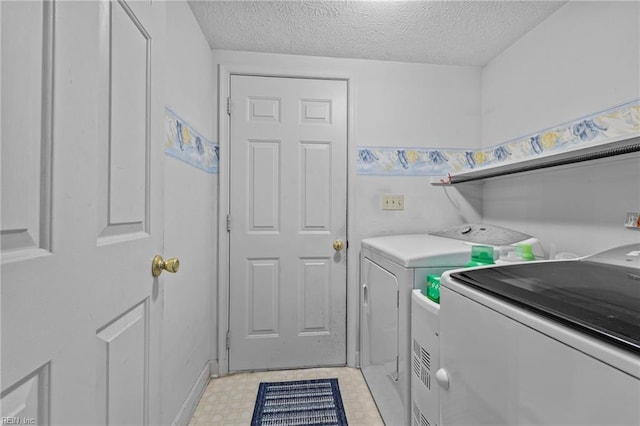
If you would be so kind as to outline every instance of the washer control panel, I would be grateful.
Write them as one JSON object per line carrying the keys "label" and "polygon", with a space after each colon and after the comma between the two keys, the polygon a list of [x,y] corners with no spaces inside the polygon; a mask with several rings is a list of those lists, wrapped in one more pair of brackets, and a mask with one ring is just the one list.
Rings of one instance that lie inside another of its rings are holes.
{"label": "washer control panel", "polygon": [[517,231],[492,225],[480,224],[465,224],[445,229],[441,231],[429,233],[431,235],[460,240],[474,243],[492,245],[509,245],[524,241],[532,238],[531,236]]}

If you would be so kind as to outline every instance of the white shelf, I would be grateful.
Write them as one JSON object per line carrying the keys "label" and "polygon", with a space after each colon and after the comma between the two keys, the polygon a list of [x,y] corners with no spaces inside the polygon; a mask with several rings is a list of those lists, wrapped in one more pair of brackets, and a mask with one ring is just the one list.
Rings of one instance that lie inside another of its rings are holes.
{"label": "white shelf", "polygon": [[443,186],[484,180],[496,177],[571,164],[638,152],[640,152],[640,136],[614,141],[608,141],[604,143],[558,152],[553,152],[533,158],[524,160],[497,164],[451,175],[448,183],[444,183],[439,180],[431,182],[431,186]]}

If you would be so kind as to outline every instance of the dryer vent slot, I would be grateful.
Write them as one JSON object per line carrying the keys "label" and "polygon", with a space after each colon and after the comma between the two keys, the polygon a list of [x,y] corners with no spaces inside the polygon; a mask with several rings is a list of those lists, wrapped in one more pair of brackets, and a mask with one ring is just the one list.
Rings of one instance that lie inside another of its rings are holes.
{"label": "dryer vent slot", "polygon": [[428,352],[423,348],[422,347],[421,353],[421,357],[423,365],[429,370],[430,370],[430,357],[431,359],[429,352]]}
{"label": "dryer vent slot", "polygon": [[414,353],[412,357],[412,369],[414,374],[427,389],[431,390],[430,364],[431,360],[430,353],[420,346],[420,345],[414,338],[413,343]]}
{"label": "dryer vent slot", "polygon": [[421,365],[420,360],[420,356],[422,349],[420,345],[415,338],[414,340],[413,338],[413,347],[412,366],[412,370],[419,379],[420,375]]}
{"label": "dryer vent slot", "polygon": [[413,402],[413,407],[412,426],[431,426],[430,423],[424,415],[420,410],[415,401],[411,401]]}
{"label": "dryer vent slot", "polygon": [[430,363],[430,354],[422,347],[421,358],[422,363],[421,368],[421,382],[425,385],[427,389],[431,390],[430,370],[431,372]]}
{"label": "dryer vent slot", "polygon": [[416,356],[420,356],[420,354],[422,349],[419,343],[414,339],[413,342],[413,352],[414,352]]}
{"label": "dryer vent slot", "polygon": [[420,359],[414,356],[412,359],[412,365],[414,374],[419,378],[421,377],[421,366]]}
{"label": "dryer vent slot", "polygon": [[425,386],[426,388],[430,390],[431,388],[431,382],[430,377],[429,370],[422,368],[420,377],[421,381]]}

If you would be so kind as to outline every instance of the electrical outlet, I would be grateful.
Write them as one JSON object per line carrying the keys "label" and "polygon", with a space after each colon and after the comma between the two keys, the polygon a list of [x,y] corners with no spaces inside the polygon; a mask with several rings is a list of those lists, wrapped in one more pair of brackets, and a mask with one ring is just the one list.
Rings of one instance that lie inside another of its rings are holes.
{"label": "electrical outlet", "polygon": [[404,210],[404,194],[397,195],[386,194],[383,195],[382,210]]}
{"label": "electrical outlet", "polygon": [[630,228],[640,228],[640,213],[638,212],[628,212],[626,218],[625,223],[625,227]]}

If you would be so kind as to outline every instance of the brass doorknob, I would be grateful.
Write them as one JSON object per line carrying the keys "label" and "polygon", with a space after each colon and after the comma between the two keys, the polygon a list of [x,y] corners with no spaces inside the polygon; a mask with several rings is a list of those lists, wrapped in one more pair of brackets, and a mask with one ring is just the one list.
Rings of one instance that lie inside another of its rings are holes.
{"label": "brass doorknob", "polygon": [[344,242],[341,240],[335,240],[333,243],[333,247],[335,251],[339,251],[343,250],[344,246]]}
{"label": "brass doorknob", "polygon": [[152,264],[152,275],[157,278],[162,272],[164,270],[171,273],[175,273],[179,270],[180,262],[178,258],[172,258],[165,260],[160,255],[156,255],[153,259]]}

